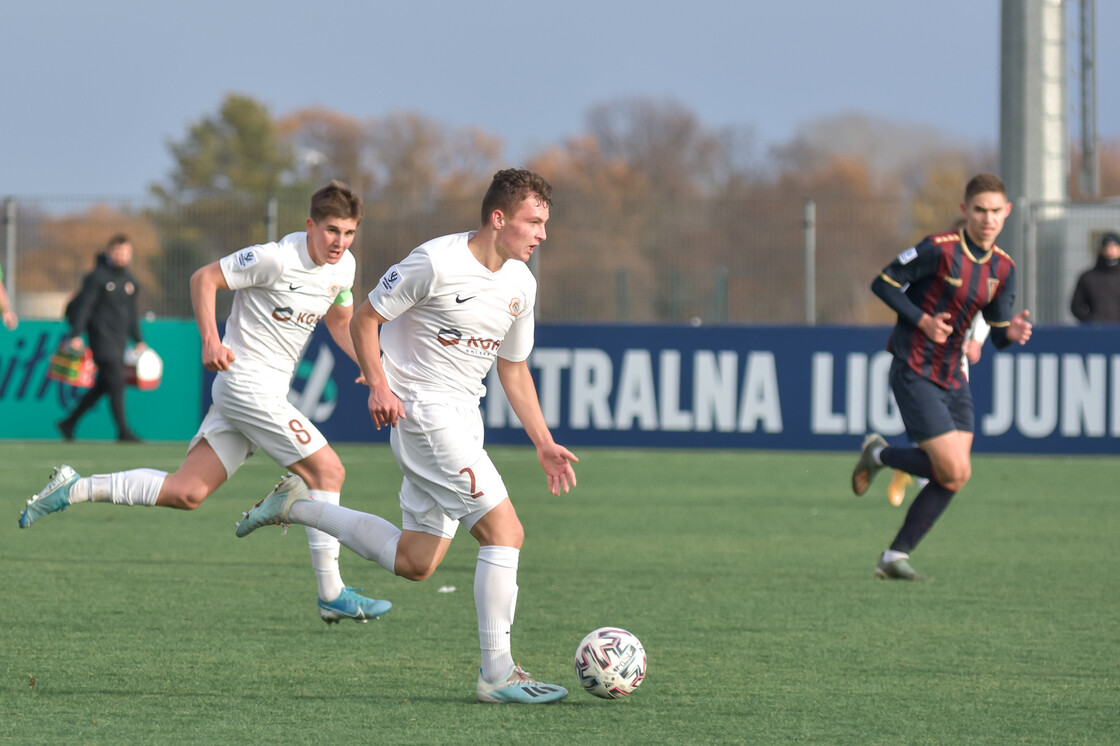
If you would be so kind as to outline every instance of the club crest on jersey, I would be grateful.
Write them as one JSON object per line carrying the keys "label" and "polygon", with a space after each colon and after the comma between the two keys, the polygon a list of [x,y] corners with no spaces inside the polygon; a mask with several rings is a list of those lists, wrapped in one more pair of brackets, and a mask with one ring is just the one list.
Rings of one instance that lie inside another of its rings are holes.
{"label": "club crest on jersey", "polygon": [[522,308],[522,300],[519,298],[515,298],[510,301],[509,306],[509,311],[513,317],[517,317],[521,312]]}
{"label": "club crest on jersey", "polygon": [[391,292],[396,285],[399,284],[402,278],[400,274],[395,267],[392,268],[381,278],[380,283],[383,288],[386,292]]}
{"label": "club crest on jersey", "polygon": [[256,264],[258,260],[257,254],[252,247],[239,250],[235,255],[238,270],[243,270]]}
{"label": "club crest on jersey", "polygon": [[988,298],[989,304],[995,297],[998,291],[999,285],[999,278],[987,278]]}
{"label": "club crest on jersey", "polygon": [[328,293],[332,298],[337,296],[341,289],[341,286],[336,284],[331,284],[328,290]]}

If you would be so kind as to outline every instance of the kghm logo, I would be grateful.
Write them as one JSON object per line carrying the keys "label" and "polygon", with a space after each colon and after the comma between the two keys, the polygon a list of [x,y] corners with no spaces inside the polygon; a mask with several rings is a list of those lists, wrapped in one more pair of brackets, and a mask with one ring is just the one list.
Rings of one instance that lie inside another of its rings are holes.
{"label": "kghm logo", "polygon": [[279,307],[274,309],[271,317],[278,322],[285,323],[292,321],[296,324],[314,328],[321,319],[322,315],[307,311],[302,311],[297,314],[291,307]]}
{"label": "kghm logo", "polygon": [[492,350],[497,350],[500,346],[503,340],[497,340],[489,338],[470,337],[467,343],[467,347],[476,348],[489,351]]}
{"label": "kghm logo", "polygon": [[441,345],[446,347],[451,346],[458,345],[463,335],[459,330],[442,328],[437,332],[437,338]]}
{"label": "kghm logo", "polygon": [[460,347],[463,353],[475,357],[489,359],[493,358],[502,343],[502,340],[490,338],[486,338],[469,336]]}

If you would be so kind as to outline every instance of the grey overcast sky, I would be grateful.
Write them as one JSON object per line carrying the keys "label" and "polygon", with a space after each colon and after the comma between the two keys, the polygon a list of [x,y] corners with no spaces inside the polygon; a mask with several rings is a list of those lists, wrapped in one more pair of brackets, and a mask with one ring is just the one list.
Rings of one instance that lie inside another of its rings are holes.
{"label": "grey overcast sky", "polygon": [[[856,0],[688,0],[560,0],[548,3],[501,0],[339,0],[326,4],[289,0],[96,0],[4,0],[0,5],[0,56],[5,104],[0,120],[0,196],[140,196],[171,172],[168,142],[182,140],[190,124],[215,113],[227,92],[252,96],[279,116],[316,104],[363,120],[411,110],[453,129],[475,126],[504,140],[506,161],[512,165],[584,131],[590,106],[628,95],[676,100],[707,126],[752,128],[762,146],[787,141],[812,120],[854,112],[899,122],[926,124],[967,145],[996,144],[999,124],[999,0]],[[1120,27],[1120,1],[1097,2],[1099,129],[1102,138],[1120,139],[1120,47],[1113,38]],[[1068,25],[1070,50],[1076,49],[1077,24]],[[1071,111],[1079,106],[1076,86],[1068,91]],[[1074,22],[1078,5],[1067,0]]]}

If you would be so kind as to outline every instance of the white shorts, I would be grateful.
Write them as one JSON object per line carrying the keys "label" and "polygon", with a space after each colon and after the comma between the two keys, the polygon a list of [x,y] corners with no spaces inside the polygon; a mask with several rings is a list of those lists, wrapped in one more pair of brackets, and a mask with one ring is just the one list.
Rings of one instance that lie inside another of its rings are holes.
{"label": "white shorts", "polygon": [[504,482],[483,447],[484,431],[480,409],[476,404],[417,402],[405,401],[405,416],[391,432],[390,443],[395,457],[404,475],[400,495],[403,528],[449,538],[453,537],[460,522],[469,530],[485,514],[509,496]]}
{"label": "white shorts", "polygon": [[287,388],[280,394],[275,393],[275,386],[266,389],[244,378],[235,378],[227,374],[218,374],[212,388],[213,404],[191,442],[188,450],[205,438],[221,461],[229,478],[259,448],[269,455],[279,466],[287,467],[310,456],[328,444],[325,438],[304,414],[300,412],[286,398]]}

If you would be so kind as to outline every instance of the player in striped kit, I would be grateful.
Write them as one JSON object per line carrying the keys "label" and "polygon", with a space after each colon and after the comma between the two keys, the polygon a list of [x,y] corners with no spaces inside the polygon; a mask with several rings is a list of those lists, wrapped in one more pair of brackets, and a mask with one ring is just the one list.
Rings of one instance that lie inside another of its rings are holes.
{"label": "player in striped kit", "polygon": [[918,447],[890,447],[876,432],[867,435],[852,475],[852,489],[858,496],[865,493],[877,471],[886,466],[930,480],[917,495],[893,543],[879,558],[875,574],[886,579],[923,580],[908,562],[910,554],[971,476],[970,455],[974,430],[974,406],[961,363],[965,336],[976,314],[981,312],[991,328],[990,336],[997,349],[1027,342],[1032,334],[1027,310],[1012,314],[1015,291],[1014,261],[994,244],[1011,209],[1002,180],[991,174],[980,174],[969,181],[961,208],[967,223],[963,232],[932,235],[900,254],[872,283],[872,291],[899,314],[887,348],[894,355],[889,378],[908,436]]}

